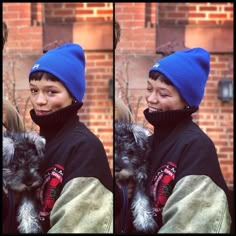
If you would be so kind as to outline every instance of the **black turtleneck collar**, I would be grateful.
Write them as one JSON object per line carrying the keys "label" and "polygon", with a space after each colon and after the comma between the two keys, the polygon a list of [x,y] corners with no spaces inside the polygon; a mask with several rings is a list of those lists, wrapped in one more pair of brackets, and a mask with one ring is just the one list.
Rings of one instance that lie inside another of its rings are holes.
{"label": "black turtleneck collar", "polygon": [[76,102],[71,105],[61,109],[57,111],[47,115],[39,116],[35,113],[34,109],[30,110],[30,114],[32,119],[40,128],[40,135],[41,135],[46,138],[48,142],[50,138],[54,137],[57,132],[61,129],[68,120],[69,118],[74,116],[75,118],[77,115],[78,109],[84,104],[80,102]]}
{"label": "black turtleneck collar", "polygon": [[191,114],[197,111],[199,109],[197,108],[188,108],[180,110],[172,110],[161,112],[154,112],[150,113],[148,109],[148,108],[144,110],[144,115],[148,122],[154,126],[154,134],[156,140],[157,138],[158,142],[160,142],[167,137],[170,133],[178,124],[186,119],[192,119]]}

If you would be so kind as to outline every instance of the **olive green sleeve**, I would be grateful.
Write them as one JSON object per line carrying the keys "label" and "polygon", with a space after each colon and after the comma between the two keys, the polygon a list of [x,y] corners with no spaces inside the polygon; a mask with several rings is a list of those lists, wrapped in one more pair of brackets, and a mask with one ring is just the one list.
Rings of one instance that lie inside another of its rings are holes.
{"label": "olive green sleeve", "polygon": [[98,179],[91,177],[79,177],[73,179],[66,184],[63,189],[60,196],[55,203],[50,216],[50,221],[51,227],[48,233],[113,233],[113,193],[104,187]]}
{"label": "olive green sleeve", "polygon": [[224,191],[211,180],[208,176],[200,175],[189,175],[179,180],[176,185],[163,210],[162,217],[163,215],[163,224],[158,233],[229,233],[230,231],[231,218],[229,213],[229,209],[226,195]]}

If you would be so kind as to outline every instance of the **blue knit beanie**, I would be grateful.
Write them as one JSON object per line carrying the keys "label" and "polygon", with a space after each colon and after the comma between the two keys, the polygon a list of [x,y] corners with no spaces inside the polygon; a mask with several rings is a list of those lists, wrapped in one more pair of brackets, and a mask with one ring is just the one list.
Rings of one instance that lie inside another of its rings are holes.
{"label": "blue knit beanie", "polygon": [[48,72],[56,77],[61,81],[71,94],[78,102],[82,102],[83,97],[85,92],[85,57],[84,52],[80,45],[75,44],[71,43],[67,43],[54,49],[48,51],[39,58],[32,67],[29,76],[30,78],[31,73],[35,72],[40,71]]}
{"label": "blue knit beanie", "polygon": [[178,51],[163,58],[156,62],[149,71],[157,71],[161,73],[170,80],[184,100],[187,102],[190,107],[198,107],[204,95],[205,86],[207,81],[210,69],[210,56],[209,52],[202,48],[195,48],[191,49],[187,49]]}

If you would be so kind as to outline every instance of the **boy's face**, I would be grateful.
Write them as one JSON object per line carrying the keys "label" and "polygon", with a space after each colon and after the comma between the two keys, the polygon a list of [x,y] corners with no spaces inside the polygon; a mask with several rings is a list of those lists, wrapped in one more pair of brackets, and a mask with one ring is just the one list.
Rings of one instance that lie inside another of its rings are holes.
{"label": "boy's face", "polygon": [[149,110],[149,112],[165,111],[172,110],[184,109],[187,104],[185,103],[178,92],[174,86],[166,84],[158,79],[157,80],[153,80],[149,78],[147,81],[147,85],[146,94],[145,96]]}
{"label": "boy's face", "polygon": [[44,77],[39,81],[33,80],[30,81],[30,92],[31,90],[30,100],[36,113],[36,115],[47,115],[51,113],[61,109],[72,104],[73,99],[72,98],[65,87],[61,82],[48,80]]}

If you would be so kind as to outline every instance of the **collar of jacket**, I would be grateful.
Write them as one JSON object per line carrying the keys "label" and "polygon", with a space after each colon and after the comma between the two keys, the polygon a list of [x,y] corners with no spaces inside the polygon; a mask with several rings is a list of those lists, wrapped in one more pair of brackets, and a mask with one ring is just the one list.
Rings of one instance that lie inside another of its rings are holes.
{"label": "collar of jacket", "polygon": [[178,124],[186,119],[192,119],[191,114],[197,111],[199,109],[197,108],[188,108],[180,110],[172,110],[163,112],[159,112],[151,113],[149,112],[148,108],[144,110],[144,115],[148,122],[154,126],[154,134],[156,141],[160,142],[166,138],[169,134]]}
{"label": "collar of jacket", "polygon": [[76,117],[77,115],[78,110],[80,109],[83,104],[84,103],[76,102],[71,105],[61,109],[48,115],[40,116],[36,115],[36,114],[33,108],[30,112],[30,114],[32,119],[40,128],[40,135],[44,136],[48,142],[57,132],[58,132],[71,117]]}

